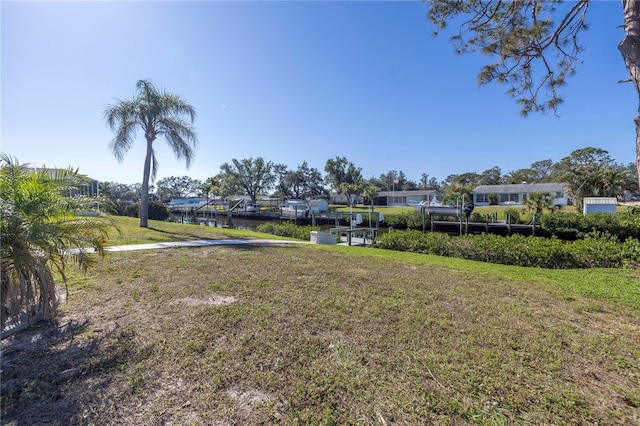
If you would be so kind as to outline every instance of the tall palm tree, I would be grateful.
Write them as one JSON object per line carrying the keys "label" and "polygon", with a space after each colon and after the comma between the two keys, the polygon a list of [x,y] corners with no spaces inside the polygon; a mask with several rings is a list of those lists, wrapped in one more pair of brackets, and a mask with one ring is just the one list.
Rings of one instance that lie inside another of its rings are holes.
{"label": "tall palm tree", "polygon": [[94,251],[102,254],[106,235],[106,222],[84,217],[75,217],[73,211],[82,210],[95,203],[95,198],[83,197],[71,198],[67,197],[71,189],[87,181],[73,169],[57,170],[31,169],[4,154],[0,154],[0,227],[1,233],[0,246],[1,320],[3,337],[42,319],[53,318],[59,302],[56,281],[52,270],[57,271],[65,282],[65,269],[69,259],[85,270],[95,259],[89,254]]}
{"label": "tall palm tree", "polygon": [[[115,134],[114,139],[110,142],[109,147],[116,159],[121,162],[134,143],[136,130],[141,129],[144,133],[146,141],[146,151],[141,188],[140,205],[140,227],[148,227],[149,180],[154,181],[158,165],[154,150],[153,143],[158,136],[163,136],[178,160],[184,158],[188,169],[194,156],[194,149],[197,144],[197,136],[192,124],[196,116],[195,109],[181,96],[169,93],[162,89],[157,89],[150,80],[139,80],[136,85],[137,92],[134,98],[130,100],[122,100],[116,99],[116,104],[106,106],[104,116],[107,124]],[[188,116],[190,120],[186,121],[182,116]]]}

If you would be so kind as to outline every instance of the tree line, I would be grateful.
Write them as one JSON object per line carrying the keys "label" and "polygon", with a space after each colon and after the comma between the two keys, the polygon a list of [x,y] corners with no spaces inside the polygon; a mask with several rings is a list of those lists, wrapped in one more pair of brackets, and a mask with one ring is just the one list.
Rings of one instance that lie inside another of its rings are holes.
{"label": "tree line", "polygon": [[[289,169],[286,165],[272,162],[261,157],[241,159],[235,159],[221,166],[219,173],[203,181],[185,176],[164,178],[151,185],[149,195],[151,200],[167,202],[171,199],[193,197],[207,197],[240,195],[249,197],[254,203],[262,196],[304,199],[327,197],[330,191],[344,195],[349,201],[362,196],[369,200],[384,191],[437,190],[443,195],[444,201],[453,200],[464,195],[468,198],[477,185],[487,185],[564,182],[572,198],[579,200],[587,196],[604,196],[621,197],[625,191],[634,191],[638,186],[635,164],[617,163],[604,149],[588,147],[573,152],[568,156],[555,163],[550,159],[533,162],[529,167],[504,173],[498,165],[482,172],[467,172],[449,175],[441,181],[423,172],[419,180],[410,179],[403,171],[390,170],[376,177],[364,178],[362,169],[343,156],[327,160],[323,172],[310,166],[304,161],[294,169]],[[115,201],[127,203],[140,203],[140,184],[129,185],[115,182],[101,182],[100,187],[101,194]]]}

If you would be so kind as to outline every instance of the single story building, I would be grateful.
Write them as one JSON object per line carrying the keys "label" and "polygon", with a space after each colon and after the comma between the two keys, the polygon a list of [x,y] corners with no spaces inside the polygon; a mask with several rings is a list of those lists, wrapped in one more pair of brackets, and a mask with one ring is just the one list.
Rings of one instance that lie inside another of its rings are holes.
{"label": "single story building", "polygon": [[[87,196],[94,197],[100,195],[99,186],[100,182],[98,180],[92,179],[85,175],[85,181],[81,184],[79,183],[73,187],[69,188],[69,197],[83,196]],[[55,179],[57,175],[65,169],[49,168],[35,168],[31,167],[27,169],[34,172],[39,171],[43,171],[47,173],[52,179]]]}
{"label": "single story building", "polygon": [[479,206],[486,206],[490,205],[490,194],[496,194],[498,205],[522,205],[528,199],[528,195],[532,193],[543,192],[549,192],[553,198],[552,205],[557,206],[564,206],[569,204],[569,197],[566,189],[566,185],[562,183],[538,183],[534,184],[524,183],[519,184],[489,185],[479,185],[472,191],[473,203]]}
{"label": "single story building", "polygon": [[[345,204],[349,201],[347,197],[343,194],[339,194],[332,191],[329,195],[328,200],[329,204]],[[364,197],[361,195],[357,196],[352,196],[352,204],[364,204]]]}
{"label": "single story building", "polygon": [[382,191],[374,198],[373,203],[374,205],[383,206],[407,206],[424,202],[430,202],[435,198],[441,201],[441,196],[440,192],[434,189],[427,190],[418,190],[396,191]]}
{"label": "single story building", "polygon": [[617,199],[614,197],[585,197],[583,201],[583,214],[593,213],[600,212],[612,213],[616,213]]}

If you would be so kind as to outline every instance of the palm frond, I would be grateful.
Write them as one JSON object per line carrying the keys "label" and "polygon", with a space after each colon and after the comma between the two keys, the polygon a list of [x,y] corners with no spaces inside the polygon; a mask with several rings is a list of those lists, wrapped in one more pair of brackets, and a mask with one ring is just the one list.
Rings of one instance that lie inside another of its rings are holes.
{"label": "palm frond", "polygon": [[109,148],[117,161],[122,162],[126,153],[130,150],[134,143],[137,128],[141,123],[138,109],[138,102],[134,101],[119,101],[114,105],[109,105],[105,108],[104,115],[107,125],[115,132],[115,136],[109,144]]}
{"label": "palm frond", "polygon": [[159,166],[156,155],[155,154],[155,150],[152,149],[151,154],[151,172],[150,176],[151,178],[151,182],[154,182],[156,178],[156,174]]}
{"label": "palm frond", "polygon": [[106,223],[98,221],[74,218],[73,209],[83,205],[83,199],[71,199],[63,195],[70,186],[82,182],[83,176],[72,168],[61,170],[55,173],[45,169],[29,170],[4,154],[0,159],[4,163],[0,172],[0,228],[1,232],[0,247],[2,274],[2,327],[4,336],[6,325],[14,328],[19,324],[27,324],[38,319],[49,318],[54,314],[58,303],[56,283],[51,272],[52,267],[58,270],[65,281],[64,271],[69,258],[81,268],[86,268],[92,264],[91,251],[103,254],[106,235]]}

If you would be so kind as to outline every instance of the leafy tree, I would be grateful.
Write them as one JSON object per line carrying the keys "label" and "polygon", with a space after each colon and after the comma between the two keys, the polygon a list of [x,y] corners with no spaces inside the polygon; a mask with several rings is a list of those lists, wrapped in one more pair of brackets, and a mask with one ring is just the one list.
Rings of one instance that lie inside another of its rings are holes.
{"label": "leafy tree", "polygon": [[220,167],[221,172],[220,177],[224,193],[229,194],[236,194],[241,193],[250,197],[252,202],[256,202],[258,196],[264,194],[275,185],[277,178],[275,171],[277,167],[283,167],[264,160],[261,156],[255,159],[251,158],[239,160],[233,159],[231,164],[225,162]]}
{"label": "leafy tree", "polygon": [[402,191],[408,191],[417,190],[418,188],[418,183],[412,180],[407,178],[404,173],[405,172],[400,171],[399,174],[399,179],[400,187]]}
{"label": "leafy tree", "polygon": [[202,183],[200,190],[202,194],[203,194],[208,198],[212,195],[219,195],[221,192],[222,180],[220,175],[217,175],[210,177]]}
{"label": "leafy tree", "polygon": [[421,178],[415,189],[423,190],[434,189],[439,190],[440,185],[435,177],[429,177],[429,174],[425,173],[422,173]]}
{"label": "leafy tree", "polygon": [[429,189],[428,183],[429,181],[429,174],[425,173],[422,173],[420,181],[418,185],[418,189],[423,190]]}
{"label": "leafy tree", "polygon": [[530,169],[534,173],[532,179],[526,182],[537,183],[547,183],[551,181],[551,174],[553,170],[553,161],[549,159],[535,162],[531,165]]}
{"label": "leafy tree", "polygon": [[358,168],[344,157],[335,157],[337,158],[327,160],[324,170],[327,174],[325,180],[338,194],[344,194],[347,198],[350,205],[352,198],[356,193],[361,194],[363,189],[360,185],[364,182],[361,172],[361,168]]}
{"label": "leafy tree", "polygon": [[431,177],[428,182],[427,187],[428,189],[432,189],[440,191],[441,189],[441,185],[437,180],[435,177]]}
{"label": "leafy tree", "polygon": [[426,186],[425,175],[428,179],[428,176],[423,173],[420,185],[416,182],[407,178],[405,174],[402,170],[398,171],[390,170],[385,174],[381,174],[375,184],[380,188],[381,191],[403,191],[416,190],[424,183]]}
{"label": "leafy tree", "polygon": [[547,183],[553,181],[555,177],[553,174],[554,164],[551,160],[544,160],[535,162],[528,168],[519,169],[508,173],[504,176],[504,182],[508,184],[518,184],[523,182],[532,183]]}
{"label": "leafy tree", "polygon": [[[162,202],[158,201],[150,201],[149,204],[148,215],[149,213],[149,219],[154,220],[164,221],[170,216],[169,212],[167,208]],[[126,205],[127,206],[123,208],[122,215],[132,217],[138,217],[140,209],[139,204]]]}
{"label": "leafy tree", "polygon": [[126,201],[135,202],[139,201],[140,192],[138,191],[131,185],[115,182],[101,182],[99,187],[101,195],[115,202],[119,202]]}
{"label": "leafy tree", "polygon": [[[136,85],[137,92],[135,97],[130,100],[122,100],[116,99],[116,104],[106,106],[104,116],[107,124],[116,135],[109,145],[110,150],[119,162],[123,161],[125,155],[133,145],[137,128],[142,130],[146,140],[146,151],[141,188],[140,205],[140,227],[148,227],[149,182],[155,180],[158,165],[154,150],[153,143],[159,135],[164,138],[178,159],[184,158],[188,168],[194,156],[194,149],[197,142],[197,136],[192,124],[196,116],[195,108],[182,97],[157,88],[148,80],[139,80]],[[185,121],[184,116],[189,117],[189,122]]]}
{"label": "leafy tree", "polygon": [[323,184],[323,178],[321,173],[318,169],[309,167],[305,160],[302,165],[298,165],[297,170],[288,171],[284,167],[280,176],[278,187],[279,191],[283,196],[296,199],[306,199],[310,197],[321,195],[325,192]]}
{"label": "leafy tree", "polygon": [[[477,0],[458,1],[450,0],[431,0],[428,17],[437,27],[436,34],[451,22],[462,23],[451,39],[458,54],[478,51],[496,61],[482,67],[477,81],[481,85],[494,81],[509,86],[507,93],[514,98],[521,108],[521,114],[525,116],[532,112],[556,111],[562,100],[558,90],[566,84],[566,79],[575,73],[582,47],[579,41],[579,34],[588,27],[585,22],[590,0],[580,0],[570,3],[565,7],[559,8],[560,1],[554,0],[493,1]],[[622,14],[625,36],[618,46],[640,101],[640,56],[637,49],[640,44],[640,2],[636,0],[622,0]],[[639,115],[635,117],[636,139],[636,172],[640,174],[640,107]]]}
{"label": "leafy tree", "polygon": [[157,193],[160,200],[166,200],[174,198],[184,198],[192,196],[196,196],[201,193],[202,187],[202,182],[196,179],[193,179],[188,176],[177,177],[173,176],[159,180],[156,184]]}
{"label": "leafy tree", "polygon": [[480,176],[477,182],[478,185],[498,185],[503,182],[502,173],[500,167],[495,166],[492,168],[484,171]]}
{"label": "leafy tree", "polygon": [[561,181],[566,183],[574,204],[578,210],[582,210],[584,196],[621,196],[621,173],[615,169],[613,161],[606,150],[589,147],[574,151],[554,166]]}
{"label": "leafy tree", "polygon": [[622,167],[621,172],[623,175],[623,190],[635,192],[639,186],[638,181],[638,177],[637,168],[635,163],[629,163],[626,167]]}
{"label": "leafy tree", "polygon": [[397,180],[399,184],[398,172],[394,170],[390,170],[385,174],[381,174],[378,179],[381,190],[387,191],[391,191],[394,189],[396,189],[394,181]]}
{"label": "leafy tree", "polygon": [[471,192],[474,190],[482,176],[474,172],[467,172],[457,175],[453,174],[448,176],[443,183],[443,188],[444,194],[443,201],[447,203],[454,203],[463,199],[461,198],[471,199]]}
{"label": "leafy tree", "polygon": [[2,153],[0,157],[0,216],[1,240],[0,248],[1,258],[1,315],[3,335],[6,327],[15,331],[41,319],[54,317],[59,301],[56,283],[52,270],[58,271],[64,282],[66,266],[70,261],[85,270],[95,260],[89,253],[94,250],[100,254],[104,253],[103,249],[106,238],[106,223],[83,217],[75,217],[73,211],[89,209],[96,200],[92,197],[65,197],[69,190],[85,182],[87,178],[70,169],[58,170],[51,174],[43,169],[33,170]]}
{"label": "leafy tree", "polygon": [[536,183],[535,178],[535,171],[529,168],[520,169],[507,173],[504,177],[504,182],[507,184],[519,184],[523,182]]}

